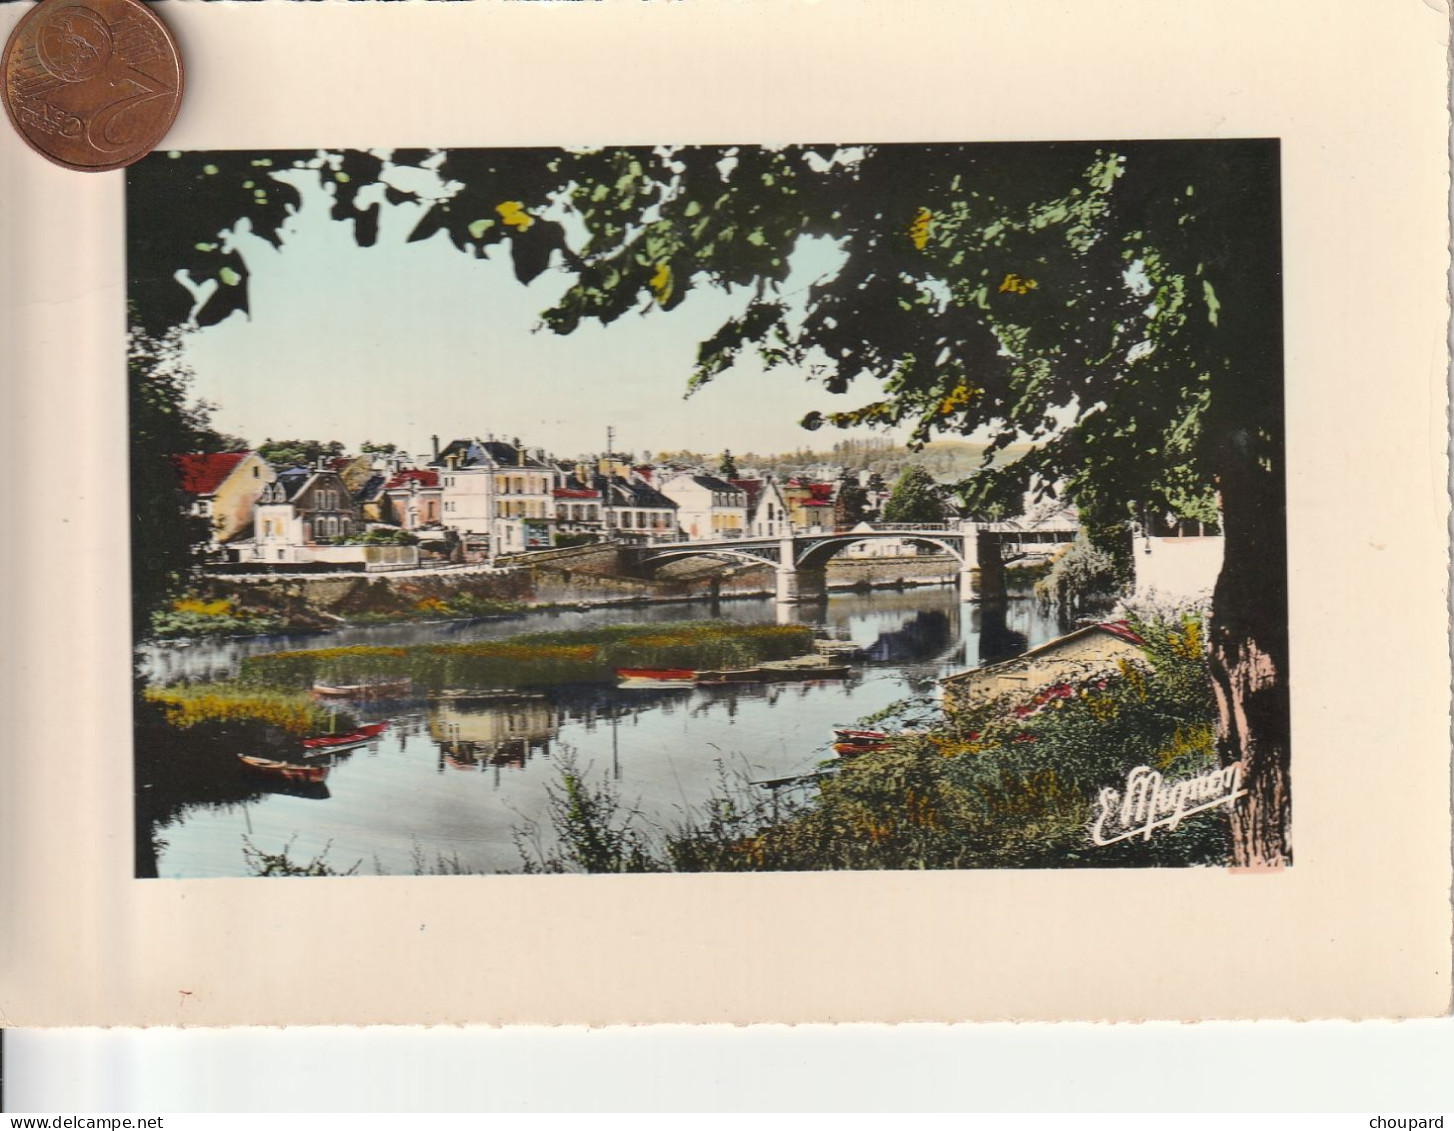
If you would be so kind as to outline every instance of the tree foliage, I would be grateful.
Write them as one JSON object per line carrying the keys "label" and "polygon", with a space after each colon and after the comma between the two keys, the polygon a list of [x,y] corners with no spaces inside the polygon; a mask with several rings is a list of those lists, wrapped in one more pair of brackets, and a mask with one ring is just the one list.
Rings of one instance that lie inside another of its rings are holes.
{"label": "tree foliage", "polygon": [[904,470],[891,492],[882,509],[882,521],[890,523],[938,523],[944,521],[945,509],[935,482],[928,472],[916,465],[911,465]]}
{"label": "tree foliage", "polygon": [[188,453],[213,453],[235,449],[232,438],[219,435],[208,426],[209,405],[192,398],[193,372],[181,361],[179,335],[175,330],[160,339],[132,326],[128,347],[128,398],[132,451],[129,476],[132,505],[132,628],[138,639],[150,636],[154,612],[168,608],[185,587],[186,581],[210,535],[209,520],[190,514],[189,500],[183,492],[173,457]]}
{"label": "tree foliage", "polygon": [[270,463],[277,467],[312,466],[321,458],[335,458],[344,454],[345,446],[339,441],[302,440],[296,439],[274,440],[270,438],[257,447],[258,453]]}

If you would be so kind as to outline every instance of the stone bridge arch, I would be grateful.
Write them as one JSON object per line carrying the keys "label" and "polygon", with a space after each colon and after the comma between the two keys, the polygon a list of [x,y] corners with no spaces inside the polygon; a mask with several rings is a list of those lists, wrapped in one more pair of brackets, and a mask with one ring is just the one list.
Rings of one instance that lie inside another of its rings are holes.
{"label": "stone bridge arch", "polygon": [[691,543],[681,543],[680,545],[658,550],[654,548],[649,554],[642,557],[639,563],[641,567],[653,573],[659,567],[666,564],[698,557],[737,562],[759,567],[766,565],[775,567],[779,565],[779,558],[775,550],[739,549],[714,545],[696,546]]}
{"label": "stone bridge arch", "polygon": [[964,566],[966,562],[963,537],[914,533],[876,532],[860,532],[809,537],[805,546],[796,549],[794,564],[797,569],[814,570],[825,568],[828,562],[852,545],[892,540],[941,550]]}

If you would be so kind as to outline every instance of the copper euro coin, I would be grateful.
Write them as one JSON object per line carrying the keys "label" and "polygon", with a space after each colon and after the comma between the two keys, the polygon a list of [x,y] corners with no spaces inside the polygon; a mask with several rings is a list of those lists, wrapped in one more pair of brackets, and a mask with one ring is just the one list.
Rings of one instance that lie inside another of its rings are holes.
{"label": "copper euro coin", "polygon": [[12,124],[29,146],[57,164],[79,171],[106,171],[130,165],[155,148],[169,130],[178,112],[185,77],[176,43],[162,22],[140,0],[42,0],[16,27],[7,41],[0,70],[6,110]]}

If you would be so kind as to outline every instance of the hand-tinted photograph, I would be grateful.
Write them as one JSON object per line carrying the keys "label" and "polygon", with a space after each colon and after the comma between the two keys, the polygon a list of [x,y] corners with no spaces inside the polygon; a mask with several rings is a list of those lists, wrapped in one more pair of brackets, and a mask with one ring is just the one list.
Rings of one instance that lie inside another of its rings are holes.
{"label": "hand-tinted photograph", "polygon": [[164,877],[1280,866],[1291,864],[1279,148],[1276,140],[424,150],[155,152],[126,171],[137,876]]}

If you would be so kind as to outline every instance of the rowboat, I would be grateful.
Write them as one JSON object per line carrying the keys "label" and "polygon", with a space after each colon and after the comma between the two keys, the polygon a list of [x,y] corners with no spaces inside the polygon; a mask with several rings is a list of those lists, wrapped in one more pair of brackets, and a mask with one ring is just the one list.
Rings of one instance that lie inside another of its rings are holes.
{"label": "rowboat", "polygon": [[852,670],[849,665],[835,665],[824,662],[824,658],[816,656],[807,656],[792,660],[764,662],[761,666],[761,678],[772,681],[800,681],[824,679],[846,679]]}
{"label": "rowboat", "polygon": [[315,683],[312,689],[314,695],[327,698],[376,699],[390,698],[407,695],[412,687],[412,679],[406,678],[341,685],[331,685]]}
{"label": "rowboat", "polygon": [[378,736],[389,724],[385,721],[359,727],[355,730],[346,734],[319,736],[302,740],[302,744],[306,749],[324,752],[365,743]]}
{"label": "rowboat", "polygon": [[458,703],[489,702],[515,702],[531,700],[542,700],[547,697],[543,692],[533,691],[526,691],[510,688],[450,688],[428,692],[428,699],[436,701]]}
{"label": "rowboat", "polygon": [[833,743],[833,751],[841,757],[849,757],[883,750],[888,747],[887,741],[874,742],[839,742]]}
{"label": "rowboat", "polygon": [[763,669],[759,668],[705,671],[695,672],[694,682],[698,685],[707,685],[711,686],[731,684],[761,682],[766,678]]}
{"label": "rowboat", "polygon": [[309,766],[239,754],[238,758],[244,769],[267,777],[295,783],[312,784],[322,783],[327,778],[328,768],[323,766]]}
{"label": "rowboat", "polygon": [[623,689],[643,689],[690,688],[696,684],[698,673],[691,669],[672,668],[656,669],[643,669],[621,668],[616,670],[616,674],[621,681],[618,686]]}
{"label": "rowboat", "polygon": [[841,727],[834,727],[834,734],[837,741],[847,743],[857,742],[862,743],[881,742],[890,737],[888,732],[877,730]]}
{"label": "rowboat", "polygon": [[862,654],[864,647],[852,641],[819,639],[813,641],[813,646],[816,652],[823,656],[844,659],[853,658]]}

